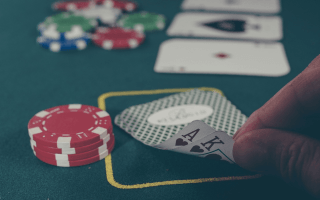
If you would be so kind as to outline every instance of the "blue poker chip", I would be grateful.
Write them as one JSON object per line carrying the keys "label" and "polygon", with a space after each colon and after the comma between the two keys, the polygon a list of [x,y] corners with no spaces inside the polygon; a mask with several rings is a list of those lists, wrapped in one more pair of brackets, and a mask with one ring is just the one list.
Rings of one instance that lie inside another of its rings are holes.
{"label": "blue poker chip", "polygon": [[48,38],[44,36],[39,36],[37,39],[37,43],[41,45],[43,48],[51,50],[53,52],[65,51],[72,50],[82,50],[86,48],[90,40],[90,37],[88,36],[83,37],[69,40],[64,38],[63,34],[61,34],[61,38],[57,40],[56,39]]}
{"label": "blue poker chip", "polygon": [[40,31],[40,35],[37,39],[37,43],[41,46],[46,49],[48,49],[53,52],[67,51],[72,50],[82,50],[86,48],[88,43],[90,42],[90,34],[87,33],[82,30],[81,27],[77,26],[74,27],[68,32],[61,33],[57,31],[56,30],[54,26],[47,29]]}

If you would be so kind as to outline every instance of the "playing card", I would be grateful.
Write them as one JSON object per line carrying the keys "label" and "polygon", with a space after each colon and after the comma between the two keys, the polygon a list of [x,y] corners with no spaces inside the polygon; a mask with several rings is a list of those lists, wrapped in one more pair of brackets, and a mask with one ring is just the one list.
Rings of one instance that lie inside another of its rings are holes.
{"label": "playing card", "polygon": [[181,130],[176,134],[174,135],[169,139],[157,145],[153,146],[153,147],[166,150],[170,150],[184,146],[186,146],[191,143],[196,141],[216,131],[215,129],[209,126],[202,121],[198,120],[195,120]]}
{"label": "playing card", "polygon": [[231,136],[227,135],[225,132],[221,131],[216,131],[199,140],[188,145],[173,149],[173,151],[188,154],[197,156],[201,157],[205,157],[213,159],[229,161],[227,162],[231,163],[235,163],[233,156],[233,147],[234,141]]}
{"label": "playing card", "polygon": [[262,76],[271,76],[275,77],[285,75],[289,73],[290,69],[283,45],[276,42],[270,43],[243,41],[206,40],[202,39],[171,39],[162,43],[159,50],[154,69],[156,72],[163,73],[178,73],[223,74],[243,75]]}
{"label": "playing card", "polygon": [[[118,115],[116,117],[114,123],[133,136],[134,138],[143,143],[150,146],[154,146],[164,142],[176,134],[194,120],[200,120],[214,129],[223,131],[232,136],[236,131],[246,120],[246,116],[241,113],[232,103],[218,93],[210,91],[203,91],[196,89],[190,91],[176,94],[147,103],[134,106],[128,108]],[[170,149],[170,147],[161,147],[163,148]],[[207,134],[212,133],[209,130]],[[202,137],[198,137],[199,140]]]}
{"label": "playing card", "polygon": [[181,6],[182,9],[187,10],[204,10],[223,11],[240,12],[261,13],[271,14],[278,13],[280,10],[280,4],[279,0],[184,0]]}
{"label": "playing card", "polygon": [[199,37],[231,38],[236,39],[263,40],[273,40],[273,41],[282,39],[282,21],[280,17],[276,16],[257,16],[253,15],[219,14],[208,13],[194,12],[189,12],[185,13],[180,13],[176,15],[173,21],[166,32],[170,36]]}

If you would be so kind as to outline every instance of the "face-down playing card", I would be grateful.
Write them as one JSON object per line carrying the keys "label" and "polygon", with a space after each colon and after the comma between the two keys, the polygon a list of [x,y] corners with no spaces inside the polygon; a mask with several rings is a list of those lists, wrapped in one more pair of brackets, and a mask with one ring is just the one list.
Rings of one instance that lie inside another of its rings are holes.
{"label": "face-down playing card", "polygon": [[212,40],[196,39],[171,39],[162,43],[159,49],[158,56],[155,64],[154,71],[161,73],[189,73],[212,74],[227,74],[240,75],[263,76],[281,76],[285,75],[291,70],[282,44],[277,42],[267,43],[261,42],[239,41]]}
{"label": "face-down playing card", "polygon": [[167,30],[167,34],[170,36],[199,37],[229,38],[235,39],[258,40],[269,40],[274,41],[282,39],[282,21],[280,17],[276,16],[260,16],[250,15],[222,14],[218,14],[195,12],[188,12],[184,13],[180,13],[176,15],[173,21]]}
{"label": "face-down playing card", "polygon": [[[205,138],[218,130],[225,132],[224,134],[232,140],[231,136],[237,131],[246,120],[246,116],[226,99],[218,93],[209,91],[203,91],[196,89],[190,91],[176,94],[147,103],[127,108],[115,118],[115,123],[139,141],[145,144],[156,148],[172,150],[177,149],[178,152],[187,153],[183,149],[179,151],[178,148],[186,147]],[[217,157],[226,157],[218,148],[216,152]],[[231,162],[229,159],[220,158],[228,161]],[[200,156],[205,157],[202,154]]]}

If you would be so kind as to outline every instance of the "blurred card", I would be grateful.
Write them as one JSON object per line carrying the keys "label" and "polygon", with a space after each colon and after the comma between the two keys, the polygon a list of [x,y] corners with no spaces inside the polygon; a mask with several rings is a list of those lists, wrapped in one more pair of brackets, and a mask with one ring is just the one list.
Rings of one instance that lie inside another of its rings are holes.
{"label": "blurred card", "polygon": [[180,13],[176,15],[173,21],[166,32],[170,36],[199,37],[229,38],[238,39],[261,40],[273,40],[273,41],[282,39],[282,21],[280,17],[276,16],[265,16],[226,14],[218,14],[195,12],[189,12],[185,13]]}
{"label": "blurred card", "polygon": [[237,41],[209,40],[199,39],[171,39],[162,43],[160,47],[154,69],[156,72],[163,73],[184,73],[207,74],[226,74],[241,75],[264,76],[271,76],[275,77],[285,75],[289,73],[290,69],[283,45],[280,43],[272,43]]}
{"label": "blurred card", "polygon": [[[181,133],[184,135],[189,133],[197,138],[187,141],[188,144],[202,138],[206,135],[212,133],[212,130],[220,130],[231,136],[236,132],[247,119],[232,103],[218,93],[211,91],[204,91],[195,89],[187,92],[179,93],[147,103],[130,107],[126,109],[116,116],[114,122],[117,125],[139,141],[147,145],[160,148],[165,149],[169,149],[176,148],[173,141],[182,135],[176,136],[176,134]],[[204,127],[203,131],[196,132],[190,133],[194,127],[200,127]],[[196,120],[200,120],[204,122],[206,126],[199,123],[190,123]],[[189,123],[193,124],[190,129],[188,128],[184,129]],[[185,139],[191,139],[187,135]],[[180,142],[184,143],[186,140]],[[197,136],[194,135],[197,132]],[[164,144],[162,146],[158,144]]]}
{"label": "blurred card", "polygon": [[181,8],[185,10],[203,10],[224,11],[239,12],[260,13],[271,14],[278,13],[280,10],[280,1],[278,0],[184,0],[182,4]]}

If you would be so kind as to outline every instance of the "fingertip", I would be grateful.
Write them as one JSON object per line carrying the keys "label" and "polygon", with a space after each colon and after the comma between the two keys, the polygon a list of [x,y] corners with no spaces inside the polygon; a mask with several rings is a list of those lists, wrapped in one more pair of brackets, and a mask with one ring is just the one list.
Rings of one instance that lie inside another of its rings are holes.
{"label": "fingertip", "polygon": [[241,127],[241,128],[237,130],[237,131],[233,137],[234,140],[237,140],[243,133],[251,131],[257,129],[263,128],[263,126],[260,121],[258,117],[257,117],[259,110],[258,110],[251,114],[250,116],[247,120]]}
{"label": "fingertip", "polygon": [[253,130],[255,131],[245,132],[243,133],[238,135],[237,139],[234,144],[233,151],[233,155],[236,162],[239,166],[245,169],[261,173],[262,172],[266,174],[271,174],[274,172],[270,172],[269,165],[269,154],[268,150],[261,140],[258,135],[260,130]]}
{"label": "fingertip", "polygon": [[235,140],[237,136],[241,131],[242,128],[243,127],[239,128],[233,136],[232,138]]}

